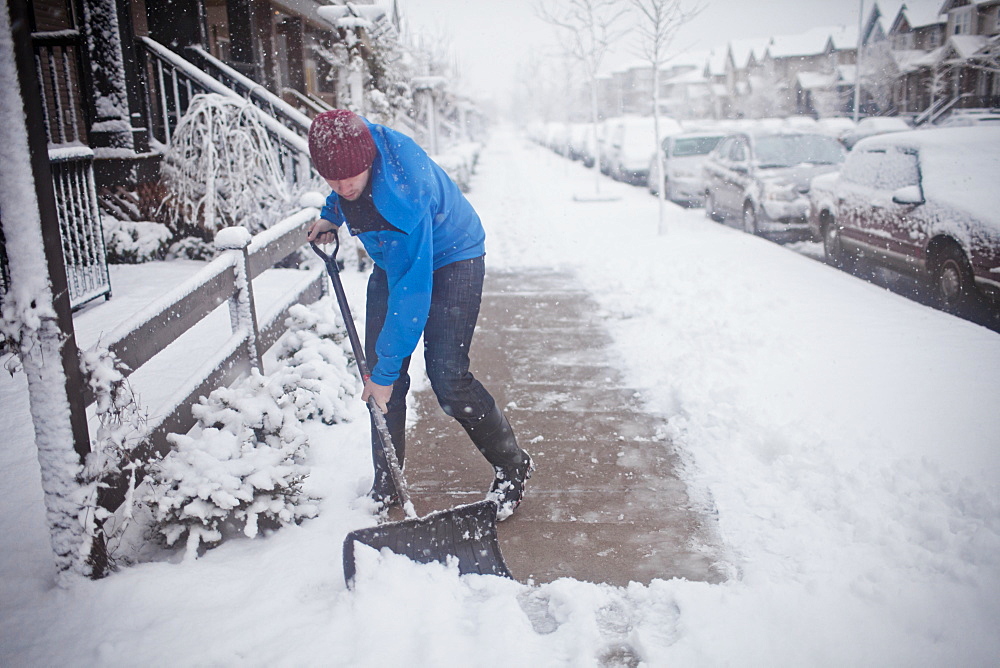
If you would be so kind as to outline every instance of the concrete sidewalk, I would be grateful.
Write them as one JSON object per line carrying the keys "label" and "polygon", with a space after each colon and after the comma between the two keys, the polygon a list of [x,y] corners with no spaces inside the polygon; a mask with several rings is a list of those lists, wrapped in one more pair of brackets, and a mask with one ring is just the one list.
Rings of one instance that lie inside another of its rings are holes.
{"label": "concrete sidewalk", "polygon": [[[691,508],[685,486],[676,473],[677,460],[670,443],[656,436],[665,419],[644,412],[633,391],[624,383],[608,351],[609,337],[595,316],[596,305],[568,274],[548,271],[488,273],[479,325],[472,350],[473,370],[505,410],[523,448],[530,452],[538,469],[528,484],[526,498],[514,516],[497,527],[507,565],[519,581],[541,583],[564,577],[618,585],[677,577],[715,582],[721,580],[720,555],[713,518]],[[492,480],[492,470],[456,423],[443,414],[430,390],[417,394],[420,419],[408,429],[406,474],[419,515],[482,499]]]}

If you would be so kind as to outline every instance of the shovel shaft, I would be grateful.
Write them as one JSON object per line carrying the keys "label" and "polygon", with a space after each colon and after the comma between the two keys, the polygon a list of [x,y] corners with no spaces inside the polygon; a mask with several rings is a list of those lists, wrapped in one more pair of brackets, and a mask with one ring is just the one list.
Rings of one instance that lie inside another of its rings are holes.
{"label": "shovel shaft", "polygon": [[[339,244],[339,239],[333,254],[327,254],[314,243],[310,242],[314,251],[324,262],[329,273],[355,358],[360,376],[363,383],[369,379],[370,373],[339,273],[339,268],[336,263],[336,255]],[[407,485],[383,414],[373,398],[369,398],[367,404],[373,419],[380,443],[388,463],[391,477],[401,503],[408,517],[415,518],[416,514],[410,499]]]}

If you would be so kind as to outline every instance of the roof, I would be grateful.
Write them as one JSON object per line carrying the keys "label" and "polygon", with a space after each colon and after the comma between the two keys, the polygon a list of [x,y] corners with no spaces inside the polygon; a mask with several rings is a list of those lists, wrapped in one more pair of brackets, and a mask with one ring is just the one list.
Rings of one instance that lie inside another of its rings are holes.
{"label": "roof", "polygon": [[819,55],[825,52],[828,44],[832,40],[835,48],[845,48],[856,45],[857,37],[857,29],[846,26],[828,26],[815,28],[793,35],[779,35],[771,38],[767,51],[773,58]]}
{"label": "roof", "polygon": [[942,0],[906,0],[902,3],[898,0],[879,0],[878,3],[883,11],[883,19],[888,22],[889,32],[898,32],[903,19],[907,22],[911,29],[915,29],[944,22],[945,18],[942,16],[943,4]]}
{"label": "roof", "polygon": [[730,40],[729,45],[729,52],[732,53],[734,63],[737,68],[745,68],[752,54],[758,60],[766,50],[769,42],[769,38],[753,38],[749,39]]}
{"label": "roof", "polygon": [[990,39],[982,35],[953,35],[948,39],[948,44],[960,58],[967,59],[974,55],[985,47]]}
{"label": "roof", "polygon": [[891,54],[895,62],[898,69],[901,73],[909,73],[924,68],[932,67],[937,60],[943,48],[939,48],[930,52],[926,52],[921,50],[892,50]]}

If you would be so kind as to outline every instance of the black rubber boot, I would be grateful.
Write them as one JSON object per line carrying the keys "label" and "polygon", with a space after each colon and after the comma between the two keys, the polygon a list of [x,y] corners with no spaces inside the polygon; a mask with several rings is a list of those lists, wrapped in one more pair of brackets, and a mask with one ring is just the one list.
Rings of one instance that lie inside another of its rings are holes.
{"label": "black rubber boot", "polygon": [[[369,495],[377,504],[377,512],[381,512],[391,506],[399,505],[400,501],[391,477],[389,466],[374,424],[374,419],[372,419],[371,431],[372,439],[372,451],[374,471],[374,483]],[[405,456],[405,427],[406,411],[402,410],[385,414],[386,423],[401,470],[403,468]]]}
{"label": "black rubber boot", "polygon": [[497,516],[498,521],[503,521],[512,515],[523,499],[525,483],[531,476],[534,470],[534,466],[530,456],[524,453],[524,460],[520,463],[505,467],[495,466],[495,477],[487,497],[498,505]]}
{"label": "black rubber boot", "polygon": [[530,456],[518,446],[515,436],[507,419],[495,404],[493,410],[482,419],[471,425],[463,424],[472,441],[494,468],[495,476],[487,498],[498,504],[498,520],[504,520],[512,514],[523,498],[525,481],[529,478],[534,469]]}

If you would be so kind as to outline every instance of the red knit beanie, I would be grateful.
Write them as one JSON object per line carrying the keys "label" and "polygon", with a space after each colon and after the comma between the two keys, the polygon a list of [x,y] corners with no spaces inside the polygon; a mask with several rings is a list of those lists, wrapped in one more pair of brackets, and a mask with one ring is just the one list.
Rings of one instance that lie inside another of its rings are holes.
{"label": "red knit beanie", "polygon": [[325,179],[340,180],[352,177],[360,174],[370,167],[378,152],[368,127],[360,116],[348,110],[332,110],[321,113],[313,119],[308,136],[310,154],[315,168]]}

